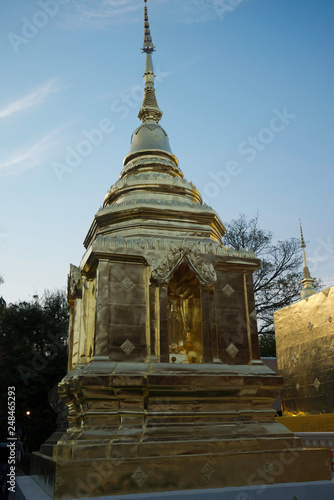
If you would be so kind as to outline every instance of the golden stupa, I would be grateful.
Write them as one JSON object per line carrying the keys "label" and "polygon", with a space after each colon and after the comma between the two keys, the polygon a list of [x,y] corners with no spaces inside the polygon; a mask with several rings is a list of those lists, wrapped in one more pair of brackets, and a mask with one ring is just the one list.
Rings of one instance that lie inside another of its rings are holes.
{"label": "golden stupa", "polygon": [[272,405],[282,386],[282,379],[260,361],[252,275],[261,263],[252,252],[229,250],[220,243],[226,229],[215,211],[204,203],[194,185],[186,180],[170,147],[167,133],[159,124],[162,114],[156,101],[152,55],[154,50],[148,20],[145,0],[145,30],[143,50],[146,56],[144,100],[138,115],[142,123],[132,134],[130,151],[125,158],[120,178],[108,191],[103,206],[97,213],[85,239],[86,252],[79,267],[71,266],[68,285],[70,315],[68,372],[57,388],[59,396],[68,409],[68,429],[52,435],[35,456],[33,468],[34,479],[55,500],[109,495],[319,480],[330,478],[326,450],[302,450],[301,441],[276,420]]}
{"label": "golden stupa", "polygon": [[[311,277],[307,262],[305,250],[306,246],[300,221],[301,245],[303,256],[303,274],[301,296],[301,300],[274,313],[275,331],[279,374],[283,377],[284,385],[281,395],[283,414],[282,422],[294,432],[315,433],[312,437],[321,441],[324,446],[325,433],[334,433],[334,326],[333,321],[334,299],[334,286],[318,292],[314,286],[315,279]],[[327,434],[328,447],[333,450],[333,441],[334,435]],[[334,472],[334,461],[331,468]]]}

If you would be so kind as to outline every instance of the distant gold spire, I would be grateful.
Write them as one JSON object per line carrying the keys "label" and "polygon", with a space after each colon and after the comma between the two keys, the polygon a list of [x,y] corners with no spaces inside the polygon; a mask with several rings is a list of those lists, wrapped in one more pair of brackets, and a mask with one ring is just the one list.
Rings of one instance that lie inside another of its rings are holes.
{"label": "distant gold spire", "polygon": [[146,60],[144,77],[145,81],[144,99],[138,114],[138,118],[143,122],[152,121],[158,123],[160,120],[163,114],[158,105],[155,94],[154,79],[155,78],[152,57],[152,53],[155,49],[150,32],[147,7],[147,0],[144,0],[145,4],[144,9],[144,41],[142,49],[142,53],[146,53]]}
{"label": "distant gold spire", "polygon": [[302,280],[303,288],[301,292],[301,298],[303,299],[308,297],[316,293],[316,291],[313,285],[315,279],[311,278],[307,263],[305,250],[306,246],[303,235],[301,220],[300,221],[301,246],[303,253],[303,278]]}
{"label": "distant gold spire", "polygon": [[302,225],[301,226],[301,221],[299,218],[300,225],[301,241],[301,248],[305,248],[306,246],[303,236]]}

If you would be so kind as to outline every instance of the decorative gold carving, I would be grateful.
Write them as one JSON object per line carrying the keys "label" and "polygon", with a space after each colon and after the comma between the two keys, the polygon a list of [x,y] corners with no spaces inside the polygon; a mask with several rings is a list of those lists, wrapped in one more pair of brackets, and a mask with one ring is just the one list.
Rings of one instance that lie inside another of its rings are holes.
{"label": "decorative gold carving", "polygon": [[201,470],[201,473],[206,480],[209,481],[214,474],[215,473],[215,469],[208,463],[206,463]]}
{"label": "decorative gold carving", "polygon": [[96,303],[96,311],[99,312],[104,306],[99,298],[98,300],[97,298]]}
{"label": "decorative gold carving", "polygon": [[318,391],[321,384],[319,380],[318,380],[316,377],[313,383],[313,384],[317,391]]}
{"label": "decorative gold carving", "polygon": [[313,327],[313,323],[310,321],[308,324],[308,329],[311,331]]}
{"label": "decorative gold carving", "polygon": [[[173,183],[174,186],[178,186],[177,185],[190,187],[192,189],[197,191],[196,186],[192,182],[188,182],[184,177],[175,176],[168,173],[152,172],[144,172],[146,173],[135,174],[131,174],[117,181],[111,186],[109,190],[109,194],[122,189],[130,185],[137,184],[144,181],[156,181],[164,183]],[[152,160],[148,161],[151,165]]]}
{"label": "decorative gold carving", "polygon": [[224,288],[222,290],[227,297],[229,297],[233,294],[235,290],[228,284],[226,284]]}
{"label": "decorative gold carving", "polygon": [[251,314],[250,313],[250,317],[251,317],[256,320],[257,320],[257,316],[255,308]]}
{"label": "decorative gold carving", "polygon": [[333,319],[331,316],[329,316],[328,321],[331,323]]}
{"label": "decorative gold carving", "polygon": [[[150,202],[152,204],[166,204],[175,203],[199,206],[206,210],[213,210],[207,205],[204,206],[199,192],[196,187],[192,182],[188,182],[183,176],[175,175],[175,169],[169,167],[170,172],[164,173],[156,171],[157,165],[153,161],[153,167],[155,171],[138,173],[138,169],[142,167],[141,163],[137,166],[136,173],[132,173],[133,169],[133,164],[131,165],[130,172],[126,174],[113,185],[110,188],[105,198],[104,207],[109,207],[115,204],[134,204]],[[152,189],[155,193],[165,192],[168,185],[168,189],[173,188],[174,194],[177,194],[183,198],[184,202],[171,199],[169,201],[160,199],[160,197],[152,197]],[[133,199],[120,200],[123,194],[129,191],[140,190],[140,193],[147,192],[147,198],[140,200],[136,197],[130,197]]]}
{"label": "decorative gold carving", "polygon": [[147,198],[137,199],[133,199],[117,202],[114,203],[117,208],[126,206],[147,205],[165,207],[180,208],[189,207],[193,208],[198,207],[202,207],[201,203],[193,203],[190,199],[189,202],[186,200],[181,202],[174,200],[170,201],[151,198],[150,199],[149,194]]}
{"label": "decorative gold carving", "polygon": [[70,272],[68,276],[68,287],[70,292],[73,299],[80,298],[82,297],[82,286],[81,273],[80,269],[76,266],[72,264],[70,264]]}
{"label": "decorative gold carving", "polygon": [[294,364],[297,364],[299,357],[295,351],[293,353],[292,360]]}
{"label": "decorative gold carving", "polygon": [[120,347],[122,349],[125,354],[129,355],[135,348],[135,347],[131,341],[127,339]]}
{"label": "decorative gold carving", "polygon": [[228,248],[228,255],[237,257],[256,258],[257,258],[256,254],[252,251],[248,251],[242,248],[238,250],[236,250],[232,248]]}
{"label": "decorative gold carving", "polygon": [[176,157],[174,159],[155,155],[153,156],[145,157],[133,158],[124,165],[120,177],[121,179],[135,172],[151,170],[153,170],[156,172],[164,172],[169,171],[178,176],[182,178],[183,176],[182,172],[178,164]]}
{"label": "decorative gold carving", "polygon": [[[93,245],[93,250],[104,249],[112,249],[119,248],[139,250],[140,249],[169,251],[171,244],[175,244],[173,240],[162,238],[128,238],[109,236],[105,236],[98,236]],[[247,252],[241,249],[239,251],[232,249],[228,249],[216,242],[204,243],[198,242],[193,246],[196,248],[200,248],[200,253],[207,254],[212,254],[222,256],[253,258],[253,259],[257,258],[256,254],[251,251]]]}
{"label": "decorative gold carving", "polygon": [[227,347],[226,351],[233,359],[236,356],[239,351],[239,349],[232,343]]}
{"label": "decorative gold carving", "polygon": [[123,288],[127,291],[131,289],[134,285],[134,283],[128,278],[124,278],[122,282],[121,283],[122,288]]}
{"label": "decorative gold carving", "polygon": [[192,252],[187,255],[187,260],[197,276],[201,285],[205,286],[209,286],[213,284],[217,279],[216,273],[212,264],[207,265],[203,260],[198,254],[197,252]]}
{"label": "decorative gold carving", "polygon": [[145,482],[148,478],[149,476],[145,473],[141,467],[138,467],[135,472],[131,475],[131,479],[132,479],[136,482],[139,487],[143,486]]}
{"label": "decorative gold carving", "polygon": [[332,353],[334,354],[334,340],[333,338],[331,344],[329,348]]}
{"label": "decorative gold carving", "polygon": [[154,261],[152,261],[151,270],[151,275],[153,280],[161,284],[167,284],[176,268],[180,265],[183,260],[187,261],[191,268],[195,273],[199,281],[202,286],[211,286],[217,279],[215,271],[212,264],[207,265],[199,255],[198,243],[194,245],[191,250],[184,242],[179,248],[172,242],[170,246],[170,250],[164,259],[158,264]]}
{"label": "decorative gold carving", "polygon": [[151,267],[151,273],[152,279],[161,283],[168,283],[170,277],[173,272],[178,266],[182,261],[186,253],[186,250],[182,248],[177,248],[172,241],[170,248],[170,250],[166,257],[158,265],[153,259]]}
{"label": "decorative gold carving", "polygon": [[272,476],[275,475],[277,468],[278,467],[271,462],[267,461],[261,468],[268,476]]}
{"label": "decorative gold carving", "polygon": [[57,475],[55,481],[55,491],[57,491],[64,483],[65,485],[65,481],[61,475]]}

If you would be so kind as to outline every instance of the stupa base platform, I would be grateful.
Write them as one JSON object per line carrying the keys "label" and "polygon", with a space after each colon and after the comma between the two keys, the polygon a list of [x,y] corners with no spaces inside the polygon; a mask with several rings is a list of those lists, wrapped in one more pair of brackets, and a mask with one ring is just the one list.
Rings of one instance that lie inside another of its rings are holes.
{"label": "stupa base platform", "polygon": [[[294,449],[273,451],[196,455],[168,457],[159,457],[107,460],[75,460],[55,462],[48,457],[36,455],[34,467],[35,480],[54,500],[69,500],[73,498],[100,497],[111,495],[120,495],[125,492],[131,494],[161,492],[184,490],[205,490],[209,487],[214,488],[244,486],[256,486],[256,491],[273,484],[326,480],[331,480],[328,451],[323,449]],[[240,441],[241,451],[243,446]]]}
{"label": "stupa base platform", "polygon": [[59,392],[70,407],[69,426],[66,432],[53,434],[33,457],[32,472],[36,481],[49,496],[56,500],[112,495],[131,494],[275,484],[284,483],[331,480],[329,452],[325,449],[303,449],[302,442],[285,427],[276,421],[271,405],[280,387],[280,379],[263,363],[244,366],[197,364],[180,365],[162,364],[93,362],[81,370],[69,373],[59,385]]}
{"label": "stupa base platform", "polygon": [[[316,498],[321,498],[321,500],[332,500],[334,496],[334,481],[315,481],[313,482],[307,482],[254,486],[221,488],[178,491],[135,494],[110,495],[102,497],[95,497],[89,496],[82,500],[125,500],[234,500],[257,500],[260,498],[263,500],[277,500],[298,498],[298,500],[313,500]],[[50,497],[40,488],[30,476],[17,477],[15,500],[49,500]]]}

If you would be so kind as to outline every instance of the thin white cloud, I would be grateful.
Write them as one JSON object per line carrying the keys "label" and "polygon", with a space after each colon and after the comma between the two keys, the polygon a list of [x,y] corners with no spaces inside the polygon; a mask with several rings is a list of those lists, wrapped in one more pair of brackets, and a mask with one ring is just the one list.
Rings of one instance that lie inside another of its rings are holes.
{"label": "thin white cloud", "polygon": [[[62,16],[63,20],[63,27],[70,29],[78,29],[87,28],[102,29],[107,26],[128,25],[144,21],[144,0],[73,0],[67,4]],[[154,0],[148,5],[149,9],[149,16],[153,12],[164,17],[169,10],[170,4],[180,0]],[[158,12],[156,8],[162,5],[166,5],[168,9]]]}
{"label": "thin white cloud", "polygon": [[[123,25],[143,22],[143,16],[144,2],[141,0],[73,0],[67,4],[62,16],[63,22],[63,27],[70,29],[83,29],[87,28],[102,29],[111,25]],[[187,24],[208,22],[221,17],[221,13],[217,5],[221,4],[226,0],[153,0],[148,4],[149,12],[149,18],[154,26],[154,16],[158,16],[170,22],[178,22]]]}
{"label": "thin white cloud", "polygon": [[19,150],[9,156],[0,163],[0,175],[17,175],[29,169],[48,163],[56,154],[61,141],[60,134],[64,127],[62,126],[47,134],[37,141],[23,150]]}
{"label": "thin white cloud", "polygon": [[134,0],[107,0],[103,2],[90,2],[90,5],[80,4],[81,12],[88,16],[96,18],[112,18],[116,19],[117,17],[125,15],[131,13],[135,11],[142,10],[142,5],[138,1]]}
{"label": "thin white cloud", "polygon": [[28,94],[21,98],[8,104],[0,110],[0,119],[9,118],[30,108],[32,108],[44,102],[49,95],[60,90],[60,87],[56,86],[54,81],[50,81],[44,85],[32,91]]}
{"label": "thin white cloud", "polygon": [[138,13],[142,11],[144,3],[137,0],[76,0],[67,5],[67,9],[64,13],[65,24],[69,29],[78,28],[86,28],[86,27],[99,29],[109,25],[130,24],[137,22],[140,18]]}

